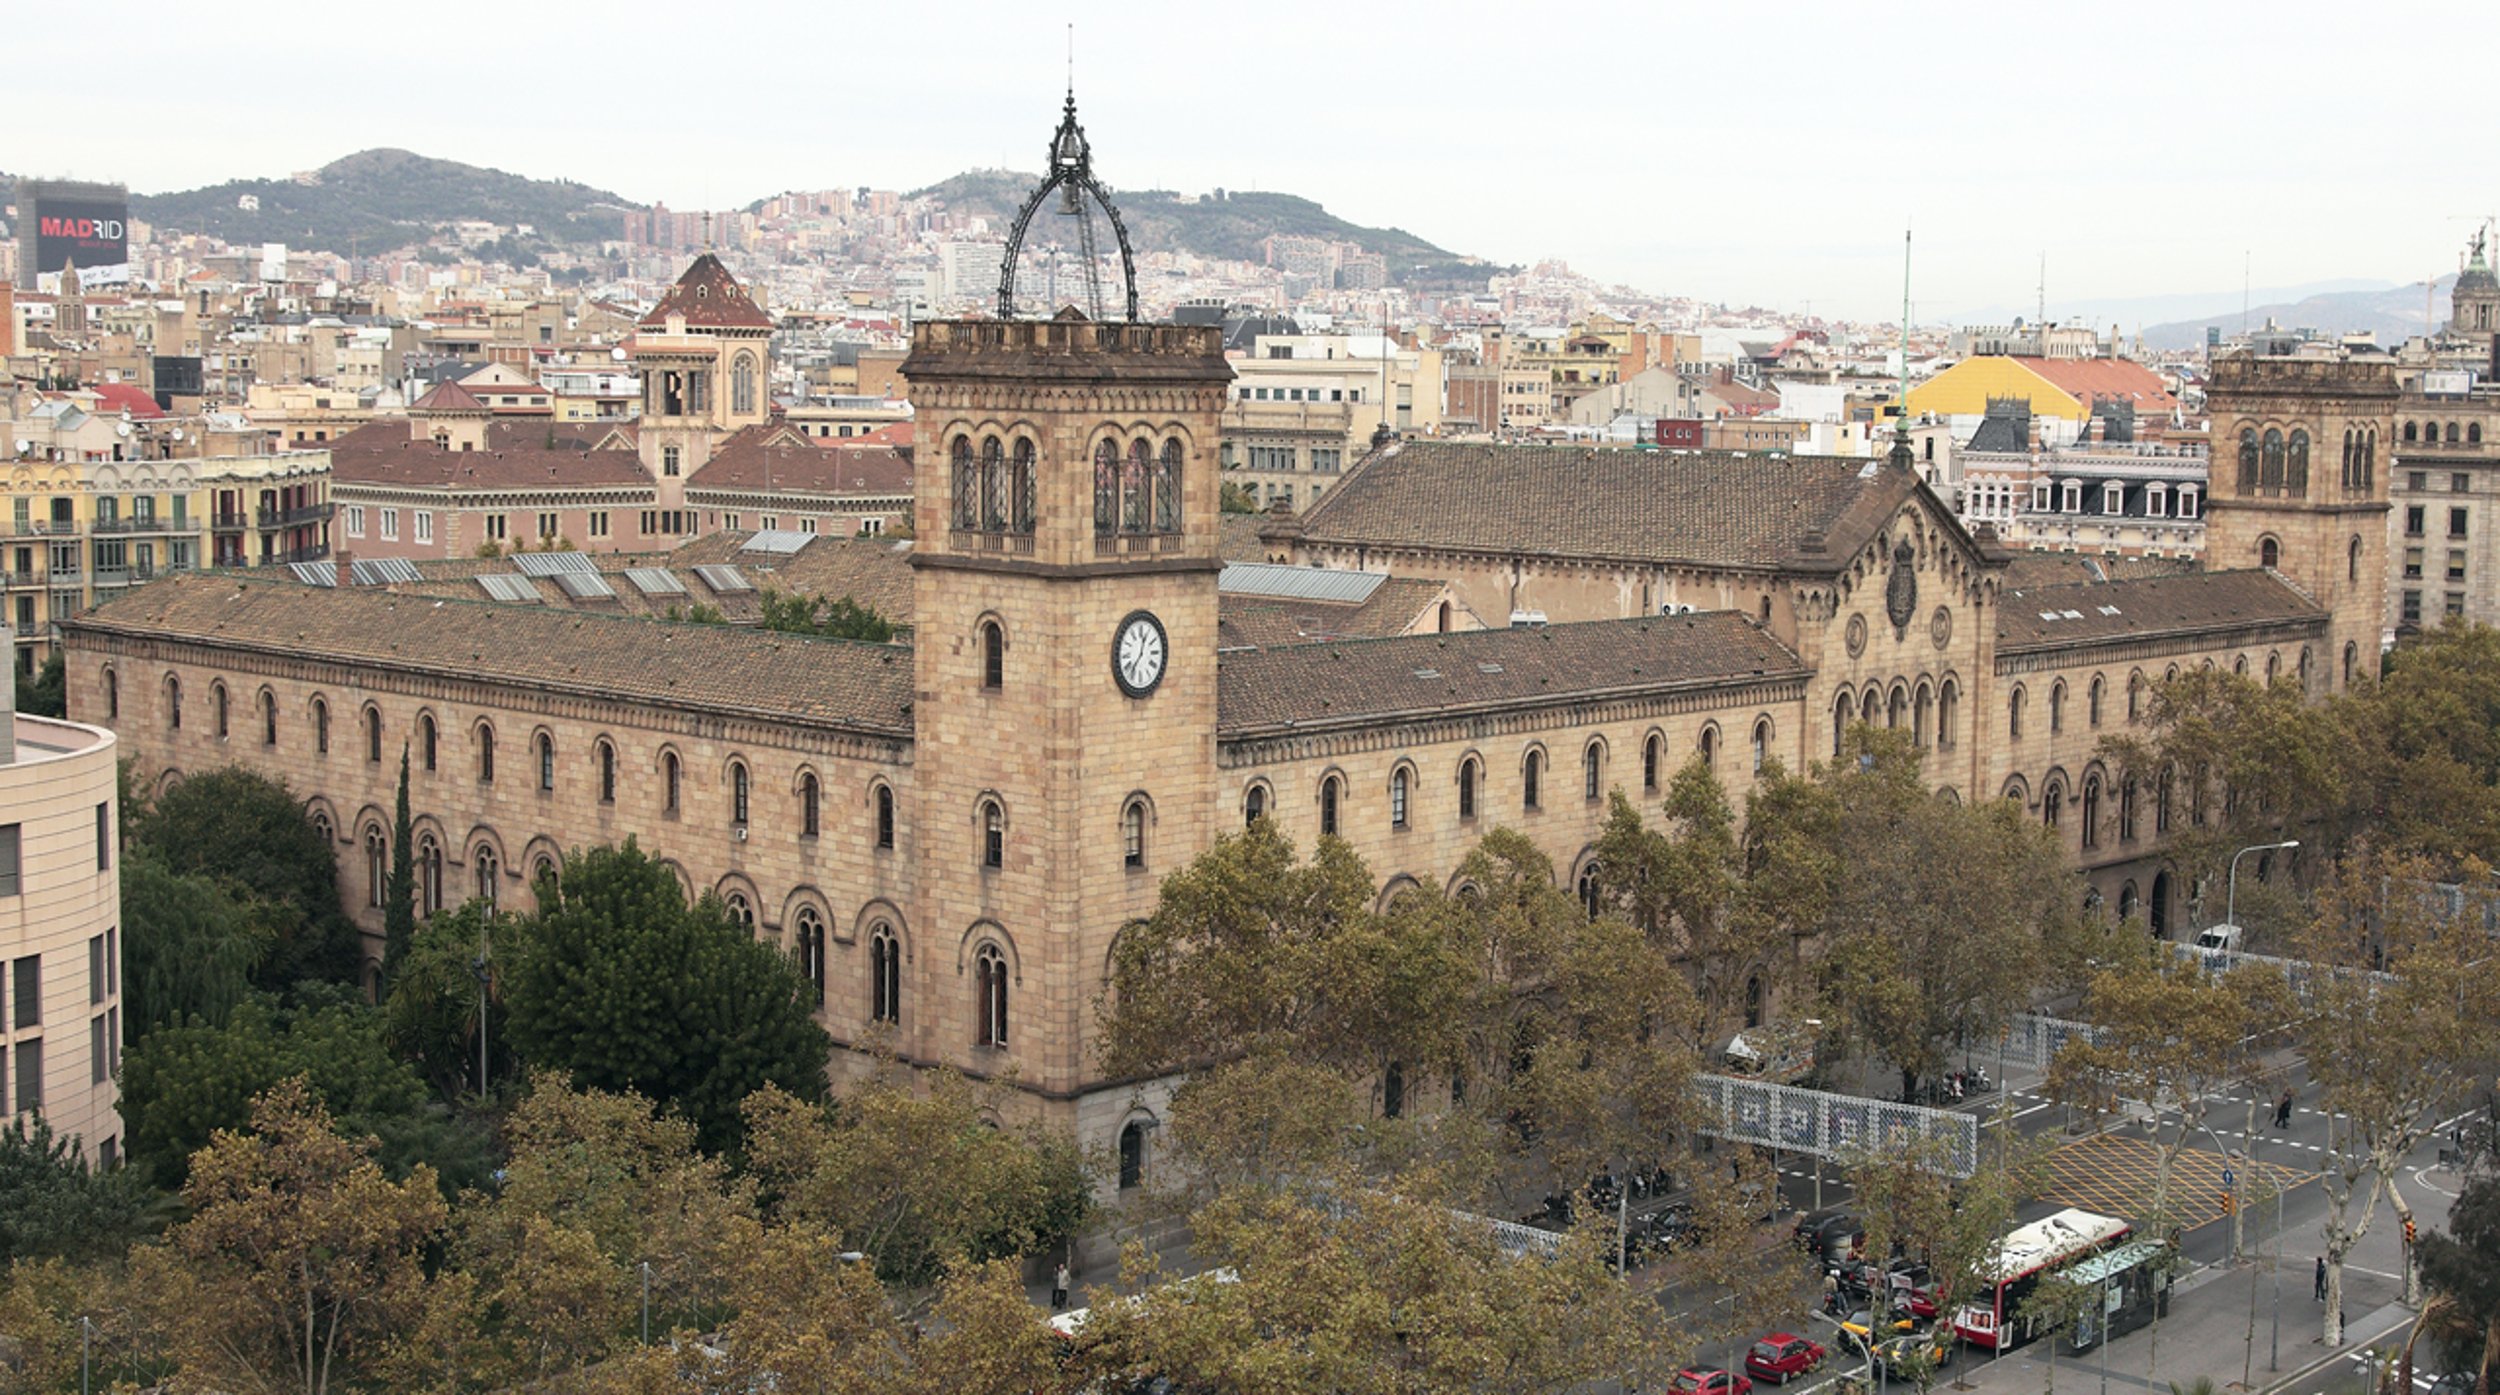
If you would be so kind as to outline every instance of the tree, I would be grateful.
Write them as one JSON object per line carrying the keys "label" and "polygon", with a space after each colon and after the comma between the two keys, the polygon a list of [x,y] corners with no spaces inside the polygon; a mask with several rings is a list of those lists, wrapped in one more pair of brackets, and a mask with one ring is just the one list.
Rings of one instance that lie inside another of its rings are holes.
{"label": "tree", "polygon": [[1221,486],[1219,503],[1221,512],[1228,514],[1256,514],[1262,512],[1262,507],[1250,489],[1234,481],[1224,481]]}
{"label": "tree", "polygon": [[689,906],[674,871],[648,857],[630,837],[624,846],[569,853],[551,899],[519,924],[504,978],[510,1035],[522,1060],[567,1073],[586,1088],[637,1093],[684,1111],[708,1148],[727,1147],[737,1136],[740,1101],[769,1083],[809,1100],[823,1100],[830,1040],[814,1019],[813,995],[786,956],[738,927],[712,895]]}
{"label": "tree", "polygon": [[381,979],[386,990],[399,970],[415,936],[416,920],[413,833],[409,794],[409,750],[404,742],[396,792],[391,857],[384,898],[385,944]]}
{"label": "tree", "polygon": [[431,1171],[420,1166],[404,1183],[389,1180],[373,1157],[373,1143],[343,1137],[308,1083],[296,1078],[254,1100],[251,1133],[221,1130],[194,1159],[184,1196],[193,1214],[169,1233],[166,1244],[136,1255],[138,1285],[158,1297],[169,1350],[190,1382],[238,1390],[297,1390],[313,1395],[358,1382],[398,1327],[420,1308],[423,1252],[445,1225],[446,1207]]}
{"label": "tree", "polygon": [[[478,1066],[481,1000],[480,970],[488,974],[484,988],[491,1011],[501,987],[501,977],[491,959],[480,965],[493,943],[508,942],[518,924],[517,917],[497,911],[482,898],[474,898],[453,911],[432,917],[416,929],[414,939],[397,971],[389,976],[383,1012],[385,1034],[393,1050],[423,1074],[443,1099],[455,1099],[471,1084]],[[510,1065],[510,1041],[490,1036],[490,1054]],[[479,1079],[474,1088],[482,1095],[490,1089],[491,1080]]]}
{"label": "tree", "polygon": [[776,1200],[777,1218],[821,1227],[868,1256],[887,1283],[925,1287],[953,1268],[1047,1251],[1067,1242],[1084,1218],[1091,1190],[1080,1160],[1065,1138],[1038,1130],[1007,1131],[990,1125],[984,1115],[998,1104],[995,1092],[943,1071],[920,1083],[882,1071],[827,1108],[776,1089],[763,1089],[748,1101],[749,1156],[755,1176]]}
{"label": "tree", "polygon": [[[1927,1263],[1939,1311],[1949,1313],[1965,1296],[1961,1290],[1997,1253],[2022,1203],[2038,1193],[2052,1148],[2046,1140],[2019,1139],[2008,1123],[1999,1122],[1997,1135],[1985,1139],[1971,1176],[1956,1179],[1944,1140],[1913,1141],[1906,1145],[1863,1151],[1843,1162],[1851,1190],[1851,1208],[1865,1226],[1864,1254],[1887,1257],[1898,1249]],[[1880,1287],[1871,1304],[1879,1332],[1889,1314],[1889,1287]]]}
{"label": "tree", "polygon": [[759,624],[762,629],[812,636],[883,643],[894,640],[895,626],[876,611],[845,596],[828,600],[822,596],[804,597],[767,588],[762,594]]}
{"label": "tree", "polygon": [[62,653],[57,646],[37,671],[31,681],[21,681],[15,692],[15,710],[29,715],[58,719],[66,717],[66,694],[65,663]]}
{"label": "tree", "polygon": [[136,844],[128,849],[121,864],[122,968],[125,1022],[133,1040],[157,1028],[196,1019],[221,1027],[248,993],[256,968],[275,943],[270,933],[216,881],[205,875],[177,872],[149,846]]}
{"label": "tree", "polygon": [[282,783],[234,765],[188,777],[163,793],[138,827],[136,841],[162,858],[176,872],[209,876],[222,882],[271,933],[273,944],[257,967],[256,985],[282,991],[304,978],[352,985],[359,979],[359,936],[341,908],[334,849],[306,816],[296,796]]}
{"label": "tree", "polygon": [[2466,1182],[2449,1214],[2447,1229],[2426,1231],[2416,1252],[2424,1286],[2433,1294],[2446,1300],[2458,1320],[2454,1325],[2463,1340],[2455,1343],[2457,1355],[2474,1364],[2477,1374],[2473,1395],[2491,1395],[2491,1377],[2500,1367],[2500,1179],[2485,1177]]}
{"label": "tree", "polygon": [[2500,717],[2500,630],[2453,620],[2392,651],[2381,678],[2345,710],[2362,786],[2362,801],[2374,841],[2391,852],[2420,855],[2446,875],[2472,860],[2500,862]]}
{"label": "tree", "polygon": [[117,1253],[141,1232],[151,1197],[137,1173],[129,1169],[92,1170],[74,1138],[56,1136],[41,1115],[12,1121],[0,1134],[0,1268],[18,1261],[54,1257],[81,1260],[103,1258]]}

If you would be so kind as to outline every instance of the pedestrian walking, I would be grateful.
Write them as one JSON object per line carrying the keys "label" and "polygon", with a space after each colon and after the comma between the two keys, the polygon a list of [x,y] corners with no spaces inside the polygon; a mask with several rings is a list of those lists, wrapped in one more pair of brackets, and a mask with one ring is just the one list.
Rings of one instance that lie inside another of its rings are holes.
{"label": "pedestrian walking", "polygon": [[2316,1259],[2314,1275],[2314,1300],[2323,1303],[2327,1297],[2328,1277],[2326,1261],[2322,1255]]}
{"label": "pedestrian walking", "polygon": [[1051,1292],[1051,1307],[1054,1312],[1065,1310],[1069,1304],[1070,1271],[1064,1260],[1056,1266]]}
{"label": "pedestrian walking", "polygon": [[2274,1123],[2277,1129],[2288,1129],[2293,1111],[2295,1095],[2293,1089],[2287,1086],[2277,1100]]}

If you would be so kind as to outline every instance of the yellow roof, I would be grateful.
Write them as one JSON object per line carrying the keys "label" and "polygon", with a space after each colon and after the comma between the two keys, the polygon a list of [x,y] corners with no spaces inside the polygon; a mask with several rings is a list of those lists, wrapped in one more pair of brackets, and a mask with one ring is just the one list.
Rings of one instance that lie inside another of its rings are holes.
{"label": "yellow roof", "polygon": [[1909,391],[1909,408],[1913,416],[1932,413],[1942,416],[1983,416],[1989,398],[2023,397],[2029,400],[2033,416],[2079,421],[2086,419],[2089,410],[2074,396],[2015,357],[1977,356],[1962,361]]}

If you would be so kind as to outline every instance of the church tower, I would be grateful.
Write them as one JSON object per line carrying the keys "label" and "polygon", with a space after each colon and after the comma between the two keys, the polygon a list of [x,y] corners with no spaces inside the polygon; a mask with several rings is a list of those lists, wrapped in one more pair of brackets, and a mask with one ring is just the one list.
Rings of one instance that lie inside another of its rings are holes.
{"label": "church tower", "polygon": [[[1121,1090],[1091,1097],[1093,1008],[1116,933],[1153,910],[1160,878],[1212,840],[1217,709],[1218,421],[1231,377],[1217,328],[1096,318],[1071,305],[1053,317],[921,322],[904,365],[922,452],[914,516],[914,749],[911,791],[918,929],[908,972],[923,1011],[902,1025],[909,1054],[966,1062],[986,1076],[1010,1072],[1090,1140],[1107,1140],[1127,1106]],[[1053,188],[1069,185],[1062,206],[1106,201],[1082,158],[1037,189],[1018,232]],[[1010,242],[1002,285],[1012,286],[1018,239]],[[1072,104],[1054,151],[1075,129]]]}
{"label": "church tower", "polygon": [[2205,565],[2210,571],[2266,567],[2278,572],[2332,613],[2330,653],[2308,655],[2304,678],[2311,694],[2341,690],[2358,676],[2376,677],[2386,613],[2388,477],[2382,455],[2392,460],[2394,411],[2400,387],[2391,363],[2269,358],[2242,354],[2215,360],[2208,389],[2211,435]]}
{"label": "church tower", "polygon": [[2487,235],[2479,229],[2469,243],[2469,255],[2452,288],[2452,317],[2447,330],[2451,336],[2470,341],[2489,351],[2500,332],[2500,275],[2496,275],[2487,258]]}
{"label": "church tower", "polygon": [[653,309],[639,319],[629,352],[644,389],[637,441],[644,466],[657,485],[662,509],[679,508],[685,481],[708,460],[719,436],[769,420],[769,339],[775,323],[712,252],[699,255]]}

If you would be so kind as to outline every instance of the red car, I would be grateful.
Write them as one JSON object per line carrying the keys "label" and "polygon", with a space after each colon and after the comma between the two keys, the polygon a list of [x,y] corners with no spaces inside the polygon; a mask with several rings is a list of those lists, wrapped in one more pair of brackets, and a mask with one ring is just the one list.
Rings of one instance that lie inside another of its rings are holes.
{"label": "red car", "polygon": [[1745,1376],[1717,1368],[1688,1368],[1680,1371],[1671,1384],[1672,1395],[1750,1395],[1754,1383]]}
{"label": "red car", "polygon": [[1827,1351],[1820,1343],[1788,1333],[1772,1333],[1757,1341],[1748,1351],[1744,1360],[1745,1369],[1750,1375],[1766,1381],[1782,1384],[1813,1371],[1824,1361]]}

